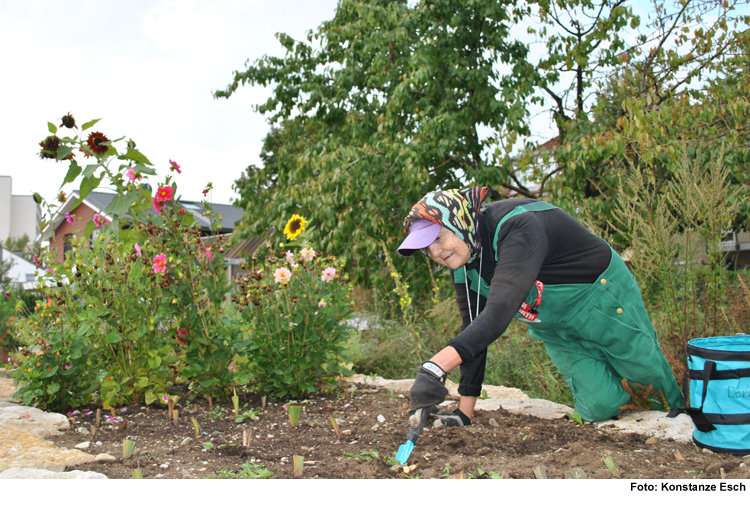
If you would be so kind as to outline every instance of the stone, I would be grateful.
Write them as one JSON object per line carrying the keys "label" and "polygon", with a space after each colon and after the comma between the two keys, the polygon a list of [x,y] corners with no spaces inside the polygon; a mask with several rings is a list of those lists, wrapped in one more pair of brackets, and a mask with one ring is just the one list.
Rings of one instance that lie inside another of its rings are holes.
{"label": "stone", "polygon": [[164,469],[168,469],[169,468],[169,464],[164,463],[166,464],[162,464],[161,463],[160,468]]}
{"label": "stone", "polygon": [[0,474],[0,479],[109,479],[106,475],[97,472],[76,470],[68,472],[55,472],[48,470],[32,468],[10,468]]}
{"label": "stone", "polygon": [[62,451],[51,442],[47,441],[35,434],[12,426],[2,428],[0,432],[0,472],[12,468],[43,468],[53,471],[62,472],[66,467],[95,461],[95,457],[78,450],[72,450]]}
{"label": "stone", "polygon": [[384,423],[386,420],[386,418],[381,414],[377,416],[377,421],[380,423]]}
{"label": "stone", "polygon": [[2,375],[0,375],[0,400],[11,400],[16,390],[13,379],[5,377]]}
{"label": "stone", "polygon": [[721,468],[725,471],[729,471],[734,468],[739,464],[733,460],[729,459],[715,462],[707,466],[705,470],[706,474],[711,474],[720,471]]}
{"label": "stone", "polygon": [[13,427],[29,431],[45,439],[53,435],[58,435],[62,431],[70,430],[70,424],[66,416],[62,414],[48,413],[35,408],[9,404],[0,408],[0,429]]}
{"label": "stone", "polygon": [[101,453],[97,455],[96,454],[95,461],[98,462],[112,462],[117,461],[117,458],[106,453]]}
{"label": "stone", "polygon": [[86,441],[75,445],[74,447],[77,449],[82,450],[88,449],[90,447],[91,443],[90,441]]}
{"label": "stone", "polygon": [[181,441],[180,446],[186,446],[193,442],[193,440],[191,437],[187,437]]}
{"label": "stone", "polygon": [[658,440],[654,437],[649,437],[645,442],[646,445],[656,445],[658,442]]}
{"label": "stone", "polygon": [[499,427],[499,425],[495,418],[490,418],[489,423],[491,426],[495,427]]}
{"label": "stone", "polygon": [[370,429],[372,432],[373,430],[373,432],[378,430],[379,429],[379,425],[378,424],[374,424]]}
{"label": "stone", "polygon": [[606,426],[610,426],[624,432],[645,435],[661,440],[672,439],[678,442],[687,443],[692,442],[692,435],[695,428],[689,416],[685,414],[681,414],[674,418],[667,418],[667,412],[653,411],[626,412],[620,415],[618,419],[594,423],[599,428]]}
{"label": "stone", "polygon": [[503,409],[514,414],[519,414],[530,415],[544,419],[559,419],[565,416],[566,413],[572,413],[575,411],[570,407],[557,403],[542,399],[502,398],[479,399],[476,404],[476,409],[485,410],[496,410]]}
{"label": "stone", "polygon": [[86,435],[90,434],[90,432],[87,428],[81,427],[80,427],[76,429],[76,431],[84,435]]}

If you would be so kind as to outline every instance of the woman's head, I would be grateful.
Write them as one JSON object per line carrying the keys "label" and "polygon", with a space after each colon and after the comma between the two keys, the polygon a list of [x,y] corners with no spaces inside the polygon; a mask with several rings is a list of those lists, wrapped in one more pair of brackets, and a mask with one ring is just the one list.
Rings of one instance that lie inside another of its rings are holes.
{"label": "woman's head", "polygon": [[[486,187],[472,187],[465,190],[439,190],[429,193],[413,206],[405,220],[404,232],[409,235],[398,249],[399,255],[410,257],[416,251],[431,247],[430,255],[436,262],[454,269],[461,266],[475,258],[481,246],[478,231],[478,213],[482,202],[490,190]],[[452,266],[465,258],[464,263]]]}

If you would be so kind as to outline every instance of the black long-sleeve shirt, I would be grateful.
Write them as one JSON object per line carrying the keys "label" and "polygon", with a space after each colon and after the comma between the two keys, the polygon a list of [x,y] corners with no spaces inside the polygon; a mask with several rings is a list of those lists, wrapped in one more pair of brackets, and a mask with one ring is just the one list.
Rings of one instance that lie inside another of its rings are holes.
{"label": "black long-sleeve shirt", "polygon": [[[484,376],[487,347],[501,336],[533,287],[536,279],[548,285],[562,284],[592,284],[608,266],[611,258],[611,249],[602,239],[594,235],[568,214],[558,209],[525,212],[512,217],[503,223],[494,250],[492,246],[498,222],[517,206],[538,202],[533,199],[510,199],[491,203],[483,207],[479,214],[479,228],[482,246],[482,279],[491,284],[487,299],[470,288],[468,298],[465,283],[456,283],[452,273],[457,302],[463,321],[462,331],[447,344],[455,348],[462,360],[459,394],[479,397]],[[480,263],[478,255],[473,262],[465,266],[466,270],[478,270]],[[477,297],[479,297],[479,315],[476,315]],[[469,311],[474,319],[470,324]]]}

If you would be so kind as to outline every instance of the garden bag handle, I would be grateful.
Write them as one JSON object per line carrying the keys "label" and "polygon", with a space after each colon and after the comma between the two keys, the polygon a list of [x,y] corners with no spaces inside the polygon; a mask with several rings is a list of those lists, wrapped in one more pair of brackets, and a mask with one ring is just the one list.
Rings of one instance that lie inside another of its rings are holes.
{"label": "garden bag handle", "polygon": [[687,413],[691,418],[698,431],[703,432],[710,432],[716,430],[716,427],[708,421],[703,411],[703,406],[707,395],[708,383],[715,370],[715,362],[708,360],[704,363],[703,376],[703,386],[700,407],[687,407],[687,401],[689,400],[688,385],[688,373],[689,371],[687,363],[683,379],[683,394],[685,402],[682,406],[674,408],[668,413],[667,417],[673,418],[683,412]]}

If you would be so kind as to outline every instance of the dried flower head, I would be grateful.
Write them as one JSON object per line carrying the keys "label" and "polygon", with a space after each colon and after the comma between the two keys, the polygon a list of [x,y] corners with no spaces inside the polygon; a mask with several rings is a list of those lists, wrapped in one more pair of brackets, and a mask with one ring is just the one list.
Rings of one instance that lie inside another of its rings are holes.
{"label": "dried flower head", "polygon": [[60,126],[64,126],[67,128],[71,128],[71,129],[76,127],[76,123],[74,117],[69,113],[62,117],[62,122]]}
{"label": "dried flower head", "polygon": [[42,147],[42,149],[39,154],[40,158],[45,159],[56,159],[57,155],[57,151],[59,147],[61,139],[56,136],[52,135],[46,138],[38,144]]}

